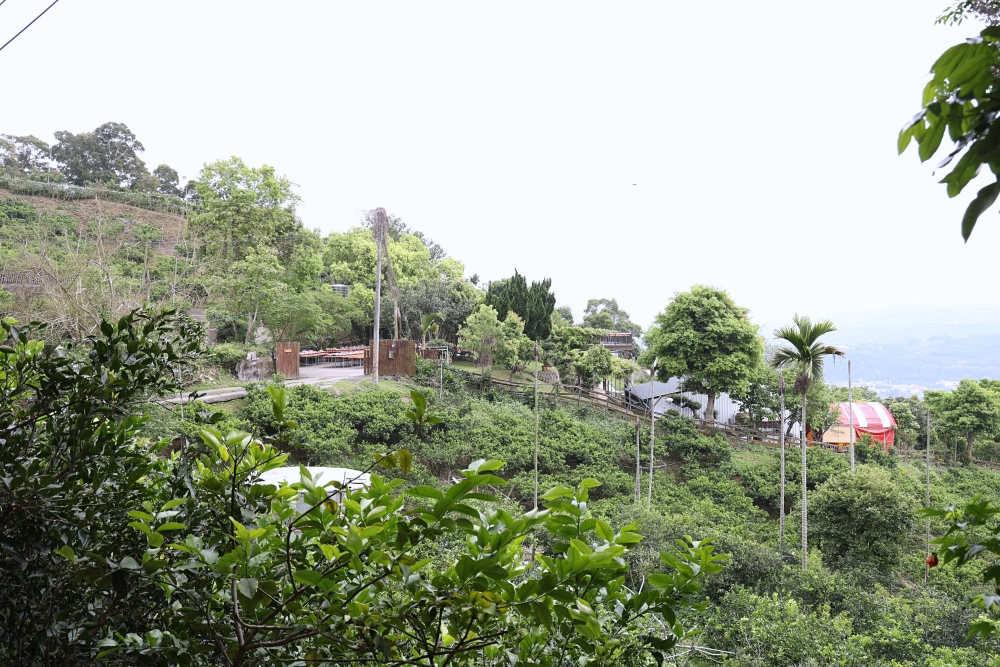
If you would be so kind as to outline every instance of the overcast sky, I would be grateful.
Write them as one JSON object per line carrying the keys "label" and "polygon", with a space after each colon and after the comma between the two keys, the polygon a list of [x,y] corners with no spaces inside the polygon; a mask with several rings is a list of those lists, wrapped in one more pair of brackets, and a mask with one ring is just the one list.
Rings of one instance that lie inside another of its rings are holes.
{"label": "overcast sky", "polygon": [[[560,305],[571,305],[578,319],[588,297],[615,297],[640,325],[648,325],[674,292],[700,282],[724,287],[768,332],[798,313],[856,321],[869,311],[976,306],[1000,310],[995,278],[1000,235],[996,212],[985,215],[967,246],[958,228],[965,204],[977,188],[952,201],[912,151],[896,157],[896,135],[918,109],[927,70],[942,50],[979,30],[973,23],[950,29],[933,24],[947,0],[848,0],[844,2],[455,2],[260,2],[249,0],[63,0],[0,54],[0,132],[51,138],[54,130],[84,132],[110,120],[126,123],[145,145],[148,167],[165,162],[192,178],[205,162],[238,154],[253,166],[268,162],[299,185],[303,223],[326,232],[355,225],[360,210],[381,206],[428,234],[485,280],[506,277],[516,268],[532,279],[550,276]],[[10,0],[0,7],[0,44],[48,5],[50,0]]]}

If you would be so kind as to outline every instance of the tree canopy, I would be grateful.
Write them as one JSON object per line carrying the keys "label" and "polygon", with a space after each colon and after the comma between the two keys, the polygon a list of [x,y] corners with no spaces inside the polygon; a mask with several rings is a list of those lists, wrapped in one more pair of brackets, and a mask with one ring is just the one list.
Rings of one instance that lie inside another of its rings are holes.
{"label": "tree canopy", "polygon": [[52,146],[51,152],[61,171],[73,185],[84,185],[89,183],[108,184],[125,188],[137,188],[148,173],[144,163],[139,156],[145,150],[143,145],[126,125],[116,122],[107,122],[90,132],[76,134],[66,131],[55,132],[57,143]]}
{"label": "tree canopy", "polygon": [[295,233],[301,226],[295,216],[295,205],[299,199],[292,191],[293,184],[285,178],[277,176],[273,167],[266,165],[258,168],[249,166],[241,159],[235,156],[227,160],[220,160],[203,167],[196,185],[200,203],[200,211],[191,217],[189,225],[205,246],[207,251],[223,262],[239,261],[253,248],[259,244],[273,245],[282,237]]}
{"label": "tree canopy", "polygon": [[14,175],[22,177],[28,177],[38,174],[49,173],[52,169],[49,153],[50,149],[49,144],[32,135],[24,136],[17,136],[0,134],[0,167]]}
{"label": "tree canopy", "polygon": [[530,287],[524,277],[515,270],[515,274],[511,278],[490,283],[484,301],[499,312],[513,311],[525,320],[525,334],[532,340],[543,340],[549,338],[552,330],[551,317],[555,307],[556,296],[550,291],[551,280],[547,278],[539,282],[532,282]]}
{"label": "tree canopy", "polygon": [[1000,394],[989,379],[978,382],[964,378],[952,392],[930,391],[925,392],[925,400],[930,408],[933,422],[939,427],[955,435],[965,437],[967,445],[966,454],[967,460],[971,460],[974,441],[977,436],[1000,437]]}
{"label": "tree canopy", "polygon": [[665,381],[672,377],[683,378],[688,387],[704,392],[708,397],[704,418],[712,420],[715,398],[720,392],[739,393],[746,389],[763,359],[763,342],[756,325],[750,323],[748,310],[737,305],[725,291],[697,284],[688,292],[678,292],[665,310],[657,316],[654,324],[644,337],[648,347],[639,360],[641,366],[649,367],[657,360],[657,377]]}
{"label": "tree canopy", "polygon": [[[585,309],[582,325],[586,327],[623,332],[629,332],[636,336],[642,336],[642,328],[630,320],[629,314],[620,308],[616,299],[599,298],[589,300]],[[572,324],[572,315],[568,318]]]}

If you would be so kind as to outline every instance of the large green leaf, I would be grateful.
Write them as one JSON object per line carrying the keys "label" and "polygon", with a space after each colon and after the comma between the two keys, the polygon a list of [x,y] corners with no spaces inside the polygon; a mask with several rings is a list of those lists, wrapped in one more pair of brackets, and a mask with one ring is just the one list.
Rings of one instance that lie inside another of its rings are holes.
{"label": "large green leaf", "polygon": [[976,196],[967,208],[962,223],[962,236],[967,242],[981,214],[988,208],[994,204],[1000,194],[1000,178],[997,181],[979,190]]}

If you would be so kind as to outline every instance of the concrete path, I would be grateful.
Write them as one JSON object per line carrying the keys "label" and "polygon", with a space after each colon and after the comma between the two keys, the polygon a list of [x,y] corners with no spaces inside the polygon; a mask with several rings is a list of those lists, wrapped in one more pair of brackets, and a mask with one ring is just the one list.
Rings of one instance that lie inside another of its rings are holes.
{"label": "concrete path", "polygon": [[[360,382],[364,377],[362,367],[333,367],[321,365],[305,366],[300,368],[300,378],[296,380],[289,380],[285,382],[286,386],[292,387],[302,384],[321,386],[329,385],[339,382]],[[247,391],[242,385],[201,391],[198,400],[207,404],[223,402],[245,398]],[[178,396],[162,399],[164,403],[175,404],[188,401],[192,392],[185,392]]]}

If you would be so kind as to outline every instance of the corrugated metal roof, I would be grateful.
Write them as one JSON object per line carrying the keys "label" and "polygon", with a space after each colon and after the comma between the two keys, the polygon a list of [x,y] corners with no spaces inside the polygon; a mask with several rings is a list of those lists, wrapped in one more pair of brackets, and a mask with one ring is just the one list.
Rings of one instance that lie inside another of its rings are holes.
{"label": "corrugated metal roof", "polygon": [[672,378],[667,382],[657,382],[632,385],[629,391],[636,399],[643,400],[648,400],[652,393],[654,398],[668,394],[678,393],[680,382],[678,378]]}

